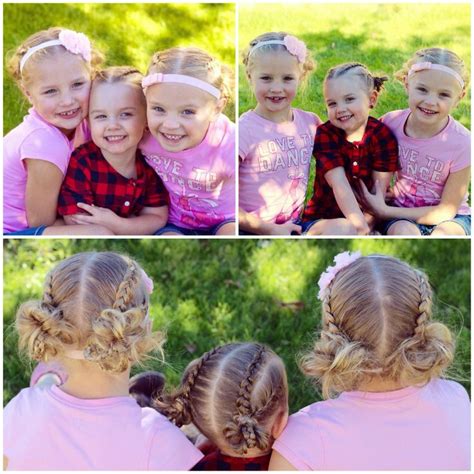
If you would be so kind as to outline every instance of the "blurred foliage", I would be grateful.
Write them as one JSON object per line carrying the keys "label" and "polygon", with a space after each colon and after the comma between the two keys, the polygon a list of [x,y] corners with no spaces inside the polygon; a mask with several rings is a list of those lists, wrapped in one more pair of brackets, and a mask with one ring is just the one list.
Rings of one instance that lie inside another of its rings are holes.
{"label": "blurred foliage", "polygon": [[[190,361],[218,344],[242,340],[263,342],[271,346],[285,361],[289,375],[290,403],[292,412],[320,397],[297,368],[297,357],[300,352],[310,347],[320,318],[316,284],[320,274],[332,261],[334,255],[345,250],[361,250],[363,254],[382,253],[396,256],[426,271],[437,295],[435,317],[449,325],[458,338],[456,361],[450,375],[461,381],[469,391],[470,383],[470,241],[455,239],[372,239],[347,240],[283,239],[266,240],[262,239],[218,240],[191,239],[170,240],[158,239],[98,240],[8,239],[4,244],[4,404],[28,383],[33,364],[18,355],[17,338],[13,326],[15,311],[24,300],[41,297],[44,275],[58,261],[76,252],[93,250],[100,251],[109,250],[128,254],[141,263],[154,282],[155,288],[151,297],[151,312],[155,329],[166,329],[168,339],[165,346],[166,362],[153,361],[147,367],[165,372],[169,384],[178,384],[183,369]],[[144,369],[136,366],[134,373]]]}

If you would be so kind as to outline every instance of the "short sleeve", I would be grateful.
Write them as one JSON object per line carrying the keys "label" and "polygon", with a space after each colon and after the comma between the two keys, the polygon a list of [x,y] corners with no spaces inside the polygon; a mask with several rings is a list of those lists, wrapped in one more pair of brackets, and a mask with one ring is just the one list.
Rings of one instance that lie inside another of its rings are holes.
{"label": "short sleeve", "polygon": [[464,132],[459,138],[456,142],[459,147],[458,149],[459,151],[452,163],[450,171],[451,173],[463,170],[471,165],[471,153],[470,134]]}
{"label": "short sleeve", "polygon": [[317,127],[313,151],[313,155],[315,156],[317,169],[322,171],[323,175],[332,169],[339,167],[344,167],[344,159],[340,151],[341,147],[338,138],[325,128],[323,127]]}
{"label": "short sleeve", "polygon": [[370,155],[372,159],[372,168],[374,171],[387,172],[396,172],[400,167],[398,157],[398,142],[395,136],[388,126],[380,123],[375,131],[371,141],[370,151]]}
{"label": "short sleeve", "polygon": [[77,156],[74,151],[64,180],[61,187],[58,203],[58,214],[63,216],[85,212],[76,206],[80,202],[91,205],[95,204],[91,184],[91,177],[90,168],[84,159]]}
{"label": "short sleeve", "polygon": [[33,131],[23,140],[19,148],[21,160],[28,159],[34,159],[43,160],[51,163],[59,168],[63,175],[66,174],[69,160],[71,154],[71,150],[65,138],[57,136],[57,131],[47,128],[41,128]]}
{"label": "short sleeve", "polygon": [[245,118],[241,118],[239,121],[239,159],[244,162],[250,152],[252,141],[249,124],[249,120]]}

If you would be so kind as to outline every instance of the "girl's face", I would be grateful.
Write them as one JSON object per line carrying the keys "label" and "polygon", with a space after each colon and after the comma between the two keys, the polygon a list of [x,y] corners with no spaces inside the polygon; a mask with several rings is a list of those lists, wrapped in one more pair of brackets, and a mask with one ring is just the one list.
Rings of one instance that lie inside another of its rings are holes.
{"label": "girl's face", "polygon": [[301,73],[298,61],[296,57],[284,51],[276,51],[274,52],[264,53],[254,59],[254,63],[249,73],[249,77],[252,89],[257,101],[257,106],[255,110],[258,114],[272,121],[278,122],[290,119],[289,115],[291,108],[291,104],[296,94],[301,77]]}
{"label": "girl's face", "polygon": [[434,126],[445,123],[451,110],[455,108],[462,96],[462,89],[458,81],[452,76],[444,71],[430,70],[422,70],[412,75],[407,81],[406,86],[408,94],[408,100],[413,119],[421,125],[430,125]]}
{"label": "girl's face", "polygon": [[80,56],[67,52],[63,52],[53,56],[46,56],[41,60],[31,66],[29,73],[33,79],[29,83],[24,85],[24,91],[29,101],[39,115],[47,122],[56,127],[68,136],[81,122],[87,116],[89,95],[91,82],[89,69]]}
{"label": "girl's face", "polygon": [[138,144],[142,137],[146,124],[145,108],[144,99],[140,97],[142,93],[138,87],[125,82],[111,83],[94,83],[91,90],[89,119],[90,123],[92,139],[101,150],[105,157],[118,157],[135,153]]}
{"label": "girl's face", "polygon": [[197,146],[203,141],[211,122],[216,120],[223,107],[223,101],[218,101],[205,91],[190,85],[174,83],[162,83],[149,86],[146,92],[148,126],[151,133],[165,150],[172,152],[180,152]]}
{"label": "girl's face", "polygon": [[361,139],[365,131],[369,115],[370,107],[375,105],[376,99],[376,95],[375,91],[369,94],[361,78],[353,74],[346,74],[337,78],[327,80],[324,85],[324,93],[329,121],[336,127],[343,130],[346,134],[347,139],[354,137],[356,140]]}

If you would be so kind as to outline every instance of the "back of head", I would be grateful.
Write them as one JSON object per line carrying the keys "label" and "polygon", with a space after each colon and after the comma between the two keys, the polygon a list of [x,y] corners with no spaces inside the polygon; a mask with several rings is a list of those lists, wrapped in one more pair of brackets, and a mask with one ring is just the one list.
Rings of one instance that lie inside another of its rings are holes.
{"label": "back of head", "polygon": [[253,343],[234,343],[217,347],[191,363],[185,371],[180,388],[173,394],[156,401],[156,408],[165,414],[179,426],[193,422],[204,435],[221,449],[230,450],[238,454],[245,454],[249,449],[256,448],[262,451],[269,451],[272,443],[271,430],[273,422],[278,414],[287,409],[287,384],[284,364],[276,354],[264,345]]}
{"label": "back of head", "polygon": [[207,52],[198,48],[190,47],[175,47],[165,50],[156,52],[152,58],[147,73],[148,75],[156,73],[169,74],[179,74],[189,76],[201,80],[210,84],[220,90],[222,99],[231,100],[233,97],[233,93],[234,79],[232,70],[227,66],[221,63]]}
{"label": "back of head", "polygon": [[454,344],[450,331],[443,324],[431,321],[432,309],[432,293],[426,274],[395,258],[381,255],[371,255],[358,259],[338,272],[327,288],[322,301],[322,326],[320,338],[315,342],[314,349],[302,358],[301,367],[305,374],[315,378],[322,386],[323,394],[326,398],[332,394],[350,390],[357,390],[374,380],[388,381],[401,386],[407,386],[427,383],[431,378],[440,376],[453,360]]}
{"label": "back of head", "polygon": [[86,360],[98,363],[103,370],[114,372],[121,372],[127,369],[129,364],[142,360],[150,351],[161,348],[163,340],[161,334],[152,334],[148,313],[149,298],[144,273],[136,262],[124,256],[110,252],[90,252],[77,254],[62,261],[47,275],[42,299],[29,301],[21,305],[16,316],[16,320],[20,349],[25,350],[32,359],[45,362],[54,357],[60,357],[70,350],[82,350]]}

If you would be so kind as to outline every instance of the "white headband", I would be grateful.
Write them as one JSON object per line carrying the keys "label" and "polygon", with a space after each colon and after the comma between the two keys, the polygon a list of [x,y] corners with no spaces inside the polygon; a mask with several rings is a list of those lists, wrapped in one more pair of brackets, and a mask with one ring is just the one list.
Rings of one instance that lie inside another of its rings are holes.
{"label": "white headband", "polygon": [[178,83],[192,86],[201,89],[215,97],[216,99],[220,99],[221,95],[221,91],[217,88],[206,82],[196,78],[191,77],[186,75],[178,74],[169,74],[155,73],[144,77],[142,81],[142,87],[146,92],[146,88],[156,84],[163,83]]}
{"label": "white headband", "polygon": [[447,73],[455,77],[463,90],[465,84],[462,78],[459,73],[458,73],[453,69],[447,66],[433,63],[429,62],[419,62],[421,63],[416,63],[411,66],[408,72],[408,78],[414,74],[419,71],[432,69],[442,71]]}
{"label": "white headband", "polygon": [[68,51],[74,54],[79,54],[86,62],[90,63],[92,55],[91,52],[91,45],[89,40],[85,34],[66,29],[59,32],[58,39],[49,40],[32,47],[28,49],[26,53],[22,57],[20,61],[20,73],[21,73],[27,60],[38,51],[49,47],[61,45]]}

